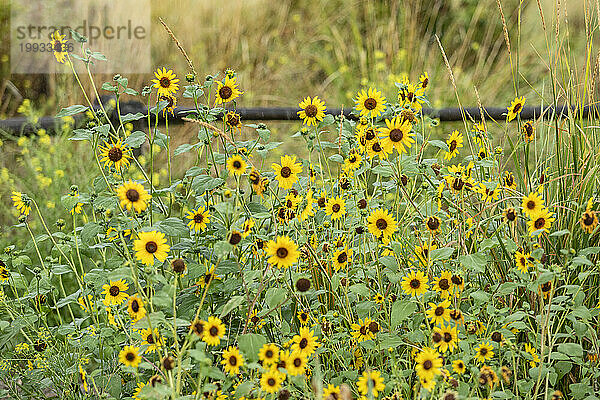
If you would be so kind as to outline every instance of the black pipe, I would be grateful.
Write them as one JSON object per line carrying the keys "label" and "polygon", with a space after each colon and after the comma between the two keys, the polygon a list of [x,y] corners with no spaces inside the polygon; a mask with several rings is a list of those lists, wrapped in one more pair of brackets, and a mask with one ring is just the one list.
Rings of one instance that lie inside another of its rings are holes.
{"label": "black pipe", "polygon": [[[485,119],[502,120],[506,118],[507,109],[503,107],[488,107],[481,110],[477,107],[467,107],[462,110],[458,108],[445,108],[439,109],[423,108],[423,113],[442,122],[462,121],[465,116],[469,120],[480,121],[482,111]],[[297,114],[298,108],[294,107],[264,108],[238,108],[237,111],[240,115],[242,120],[249,121],[295,121],[300,119]],[[35,126],[31,125],[23,116],[0,121],[0,129],[15,134],[29,134],[40,128],[44,129],[48,132],[53,132],[58,124],[60,124],[60,120],[53,117],[41,117]],[[548,119],[556,116],[565,117],[571,113],[578,116],[581,110],[583,119],[589,117],[591,110],[589,106],[584,106],[582,110],[563,105],[554,110],[554,106],[536,106],[524,107],[520,115],[521,120],[537,119],[541,117]],[[132,102],[127,102],[120,106],[122,115],[139,112],[146,116],[148,112],[142,103]],[[176,107],[174,116],[169,119],[174,123],[183,123],[182,118],[196,110],[188,107]],[[345,108],[343,112],[345,118],[357,120],[357,117],[350,108]],[[342,112],[342,108],[329,108],[326,113],[338,116]],[[82,116],[75,116],[76,120]],[[594,111],[598,114],[598,110]]]}

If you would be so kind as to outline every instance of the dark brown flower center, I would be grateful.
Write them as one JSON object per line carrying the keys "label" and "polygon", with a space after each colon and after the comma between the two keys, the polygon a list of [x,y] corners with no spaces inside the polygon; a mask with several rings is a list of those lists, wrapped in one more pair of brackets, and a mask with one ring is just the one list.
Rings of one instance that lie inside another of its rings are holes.
{"label": "dark brown flower center", "polygon": [[451,278],[452,283],[456,285],[461,285],[463,281],[462,277],[461,277],[457,275],[453,275]]}
{"label": "dark brown flower center", "polygon": [[382,150],[380,144],[377,142],[372,145],[372,150],[377,153],[382,151],[380,150]]}
{"label": "dark brown flower center", "polygon": [[290,168],[286,166],[282,168],[281,169],[280,173],[283,178],[287,178],[291,176],[292,172]]}
{"label": "dark brown flower center", "polygon": [[241,163],[239,160],[235,160],[233,163],[233,167],[236,169],[240,169],[242,164]]}
{"label": "dark brown flower center", "polygon": [[513,111],[514,113],[518,113],[521,109],[522,108],[522,104],[520,103],[516,103],[518,104],[515,104]]}
{"label": "dark brown flower center", "polygon": [[531,200],[529,200],[526,205],[527,207],[527,209],[531,210],[535,209],[535,201]]}
{"label": "dark brown flower center", "polygon": [[426,370],[428,370],[432,368],[433,366],[433,364],[431,360],[427,360],[423,362],[423,368]]}
{"label": "dark brown flower center", "polygon": [[485,356],[488,352],[487,348],[483,347],[481,348],[480,349],[480,354],[481,356]]}
{"label": "dark brown flower center", "polygon": [[446,343],[450,343],[452,340],[452,336],[449,332],[445,332],[444,335],[444,340]]}
{"label": "dark brown flower center", "polygon": [[230,356],[228,360],[230,365],[234,367],[237,366],[238,361],[236,356],[232,355],[233,356]]}
{"label": "dark brown flower center", "polygon": [[544,292],[549,292],[551,289],[551,282],[546,282],[548,283],[544,283],[541,288],[542,288],[543,293]]}
{"label": "dark brown flower center", "polygon": [[430,217],[427,221],[427,225],[430,230],[436,230],[438,229],[440,224],[438,219],[434,217]]}
{"label": "dark brown flower center", "polygon": [[410,287],[413,289],[418,289],[421,285],[420,280],[415,278],[410,281]]}
{"label": "dark brown flower center", "polygon": [[227,124],[231,126],[238,126],[240,123],[240,117],[238,114],[232,113],[228,113],[226,119],[227,117]]}
{"label": "dark brown flower center", "polygon": [[308,118],[311,118],[316,116],[318,112],[318,108],[314,105],[312,104],[308,104],[310,105],[307,105],[305,109],[304,108],[305,113]]}
{"label": "dark brown flower center", "polygon": [[150,344],[154,344],[154,339],[152,334],[149,334],[146,339],[147,343]]}
{"label": "dark brown flower center", "polygon": [[239,244],[242,238],[241,234],[238,232],[233,232],[230,237],[229,242],[230,244],[235,245]]}
{"label": "dark brown flower center", "polygon": [[122,150],[118,147],[113,147],[109,149],[108,154],[108,158],[113,162],[117,162],[122,159],[123,154]]}
{"label": "dark brown flower center", "polygon": [[209,330],[209,334],[214,337],[218,336],[218,328],[216,326],[212,326]]}
{"label": "dark brown flower center", "polygon": [[167,77],[162,77],[160,80],[160,86],[164,88],[168,88],[170,86],[171,82],[169,78]]}
{"label": "dark brown flower center", "polygon": [[118,296],[120,292],[120,288],[117,286],[111,286],[109,290],[110,295],[114,297]]}
{"label": "dark brown flower center", "polygon": [[60,41],[56,40],[53,45],[53,51],[59,53],[63,51],[63,45]]}
{"label": "dark brown flower center", "polygon": [[376,108],[377,104],[377,102],[375,99],[371,98],[367,98],[364,102],[364,108],[370,111]]}
{"label": "dark brown flower center", "polygon": [[536,229],[540,229],[544,227],[545,225],[545,219],[542,217],[541,217],[537,219],[536,220],[534,224],[534,225]]}
{"label": "dark brown flower center", "polygon": [[302,364],[302,360],[299,358],[295,358],[293,361],[293,365],[297,368],[299,368]]}
{"label": "dark brown flower center", "polygon": [[267,381],[267,384],[270,386],[275,386],[276,382],[277,381],[273,378],[269,378]]}
{"label": "dark brown flower center", "polygon": [[282,259],[286,258],[288,255],[288,251],[285,247],[281,247],[277,249],[276,253],[277,257],[281,258]]}
{"label": "dark brown flower center", "polygon": [[347,260],[347,255],[345,251],[339,254],[337,258],[338,263],[341,264],[345,263]]}
{"label": "dark brown flower center", "polygon": [[366,131],[365,138],[369,141],[374,139],[375,137],[375,133],[374,129],[371,128]]}
{"label": "dark brown flower center", "polygon": [[270,349],[265,352],[265,357],[268,359],[272,358],[274,356],[274,352]]}
{"label": "dark brown flower center", "polygon": [[386,220],[382,218],[381,218],[376,221],[376,227],[380,230],[384,230],[387,228],[388,224]]}
{"label": "dark brown flower center", "polygon": [[438,332],[434,332],[432,335],[432,340],[434,343],[438,343],[441,342],[442,338],[442,335]]}
{"label": "dark brown flower center", "polygon": [[204,216],[202,213],[196,213],[193,218],[194,222],[197,224],[199,224],[203,222]]}
{"label": "dark brown flower center", "polygon": [[583,221],[584,225],[589,226],[593,225],[594,221],[594,219],[590,212],[586,212],[585,214],[584,212]]}
{"label": "dark brown flower center", "polygon": [[370,323],[368,327],[371,332],[373,333],[377,333],[379,330],[379,326],[377,322],[374,321]]}
{"label": "dark brown flower center", "polygon": [[302,349],[306,348],[308,344],[308,340],[306,338],[302,338],[299,343],[299,347]]}
{"label": "dark brown flower center", "polygon": [[450,287],[450,285],[448,279],[444,278],[443,278],[439,280],[438,284],[439,288],[443,290],[444,291],[448,290]]}
{"label": "dark brown flower center", "polygon": [[332,210],[334,213],[338,213],[339,212],[341,208],[340,204],[337,204],[337,203],[332,206]]}
{"label": "dark brown flower center", "polygon": [[403,138],[403,132],[399,129],[392,129],[389,134],[390,140],[394,142],[400,142]]}
{"label": "dark brown flower center", "polygon": [[445,308],[440,306],[436,307],[435,311],[435,315],[438,316],[438,317],[443,315],[445,310]]}
{"label": "dark brown flower center", "polygon": [[450,152],[454,151],[457,147],[457,142],[456,140],[452,140],[449,147]]}
{"label": "dark brown flower center", "polygon": [[126,355],[126,357],[127,361],[132,362],[135,360],[135,354],[131,352],[128,352]]}
{"label": "dark brown flower center", "polygon": [[150,241],[146,243],[145,248],[148,253],[154,253],[158,250],[158,246],[155,241]]}
{"label": "dark brown flower center", "polygon": [[221,99],[225,100],[229,99],[232,95],[233,94],[233,90],[228,86],[222,86],[219,90],[219,95]]}
{"label": "dark brown flower center", "polygon": [[128,189],[126,193],[126,197],[129,201],[133,203],[137,202],[140,198],[140,196],[139,192],[135,189],[131,188],[132,189]]}
{"label": "dark brown flower center", "polygon": [[507,209],[506,216],[507,220],[512,222],[513,221],[516,219],[516,215],[514,210],[513,209],[509,209],[508,211]]}
{"label": "dark brown flower center", "polygon": [[133,300],[131,304],[131,310],[135,313],[137,313],[139,310],[140,309],[139,304],[137,300]]}

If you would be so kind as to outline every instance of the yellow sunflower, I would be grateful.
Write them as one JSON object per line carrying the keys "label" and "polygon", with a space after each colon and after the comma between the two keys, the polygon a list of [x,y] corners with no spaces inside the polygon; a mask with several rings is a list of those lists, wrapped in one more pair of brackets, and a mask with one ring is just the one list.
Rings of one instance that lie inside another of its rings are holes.
{"label": "yellow sunflower", "polygon": [[288,268],[296,262],[300,254],[298,247],[294,242],[294,241],[287,236],[278,236],[275,241],[272,240],[267,243],[265,251],[269,257],[267,261],[272,265],[274,265],[281,269],[282,268]]}
{"label": "yellow sunflower", "polygon": [[13,206],[18,210],[20,214],[26,216],[30,214],[31,208],[31,201],[28,196],[24,194],[19,192],[13,191],[11,198],[13,202]]}
{"label": "yellow sunflower", "polygon": [[413,138],[414,134],[411,133],[412,126],[410,122],[406,120],[402,121],[400,117],[396,116],[391,120],[385,119],[386,127],[381,128],[380,132],[383,136],[381,138],[380,143],[385,152],[391,154],[394,148],[400,154],[408,152],[407,148],[410,148],[415,141]]}
{"label": "yellow sunflower", "polygon": [[435,216],[431,216],[426,219],[425,223],[426,227],[430,233],[434,235],[440,232],[441,225],[441,221],[439,217]]}
{"label": "yellow sunflower", "polygon": [[425,347],[418,353],[415,359],[417,365],[416,365],[415,369],[418,376],[421,380],[425,380],[432,381],[435,379],[435,376],[441,374],[441,369],[443,362],[439,355],[439,353],[433,349],[428,347]]}
{"label": "yellow sunflower", "polygon": [[138,232],[138,238],[134,242],[133,246],[136,254],[136,258],[144,264],[146,265],[150,265],[154,264],[156,258],[159,262],[164,262],[170,250],[170,246],[167,244],[167,240],[162,232],[154,231],[150,231],[148,232]]}
{"label": "yellow sunflower", "polygon": [[538,362],[539,364],[540,360],[535,347],[528,343],[525,343],[525,352],[528,353],[528,357],[532,359],[529,360],[530,367],[535,368]]}
{"label": "yellow sunflower", "polygon": [[333,265],[336,271],[345,268],[352,258],[352,254],[353,250],[350,248],[349,250],[347,246],[346,247],[336,250],[333,256]]}
{"label": "yellow sunflower", "polygon": [[506,171],[505,170],[502,182],[504,187],[511,189],[515,189],[517,185],[516,184],[514,176],[512,172]]}
{"label": "yellow sunflower", "polygon": [[376,118],[384,112],[386,108],[385,103],[386,99],[381,93],[381,92],[371,87],[366,91],[364,89],[359,92],[354,100],[356,109],[359,111],[361,117],[364,115],[369,117]]}
{"label": "yellow sunflower", "polygon": [[276,368],[272,368],[266,372],[261,375],[260,381],[261,389],[265,392],[270,393],[274,393],[278,391],[281,387],[281,385],[285,378],[285,374],[281,373]]}
{"label": "yellow sunflower", "polygon": [[221,280],[221,278],[215,274],[215,265],[208,266],[207,264],[206,269],[206,270],[203,276],[202,275],[197,283],[199,287],[203,288],[214,280]]}
{"label": "yellow sunflower", "polygon": [[246,162],[240,155],[236,154],[235,154],[227,160],[227,169],[231,174],[239,176],[246,172],[247,164]]}
{"label": "yellow sunflower", "polygon": [[522,202],[523,211],[527,216],[531,217],[531,216],[539,213],[543,209],[544,203],[543,199],[542,199],[539,191],[530,193],[528,196],[523,197]]}
{"label": "yellow sunflower", "polygon": [[451,304],[449,300],[444,300],[438,304],[432,303],[434,302],[429,303],[429,309],[427,310],[427,314],[431,322],[432,323],[438,325],[443,325],[444,322],[450,320],[450,312],[449,308]]}
{"label": "yellow sunflower", "polygon": [[205,342],[209,345],[214,346],[219,346],[221,338],[225,337],[226,330],[225,326],[218,317],[210,316],[204,324],[204,333],[202,339]]}
{"label": "yellow sunflower", "polygon": [[162,344],[162,339],[159,334],[157,329],[155,327],[152,331],[150,328],[140,330],[140,334],[142,338],[142,345],[147,346],[144,353],[148,354],[156,352]]}
{"label": "yellow sunflower", "polygon": [[202,206],[199,206],[197,209],[189,211],[185,218],[189,220],[187,225],[191,229],[197,232],[202,231],[206,229],[211,217],[209,211]]}
{"label": "yellow sunflower", "polygon": [[226,350],[223,351],[223,359],[220,363],[224,365],[224,370],[231,375],[237,375],[244,364],[244,358],[240,353],[238,348],[233,346],[229,346]]}
{"label": "yellow sunflower", "polygon": [[475,348],[476,354],[475,359],[480,362],[484,363],[488,360],[489,360],[494,356],[493,345],[489,342],[484,342]]}
{"label": "yellow sunflower", "polygon": [[367,370],[358,378],[357,385],[358,389],[361,394],[366,398],[370,392],[373,398],[378,397],[379,393],[383,391],[385,388],[384,380],[379,371],[371,370]]}
{"label": "yellow sunflower", "polygon": [[304,125],[313,126],[317,126],[318,122],[322,121],[325,115],[326,108],[324,101],[321,100],[316,96],[312,98],[308,97],[304,98],[299,104],[299,107],[303,109],[297,112],[298,116],[302,119]]}
{"label": "yellow sunflower", "polygon": [[330,216],[333,221],[340,218],[346,214],[345,200],[340,196],[330,198],[327,202],[325,209],[325,213]]}
{"label": "yellow sunflower", "polygon": [[139,354],[139,348],[137,347],[126,345],[119,353],[119,361],[126,366],[137,368],[137,367],[141,361],[141,358]]}
{"label": "yellow sunflower", "polygon": [[423,266],[427,266],[429,263],[429,258],[431,250],[437,249],[437,245],[433,243],[431,244],[425,243],[424,242],[422,246],[415,246],[415,250],[414,250],[416,258],[413,258],[413,260],[417,261]]}
{"label": "yellow sunflower", "polygon": [[253,192],[262,197],[268,183],[268,179],[266,177],[262,177],[256,169],[252,168],[248,178],[252,186]]}
{"label": "yellow sunflower", "polygon": [[522,131],[523,139],[525,143],[529,143],[535,139],[535,128],[532,122],[533,121],[528,121],[523,124]]}
{"label": "yellow sunflower", "polygon": [[305,373],[307,362],[307,355],[297,350],[293,350],[288,356],[286,353],[286,368],[290,376],[295,376],[300,375]]}
{"label": "yellow sunflower", "polygon": [[104,145],[99,147],[101,157],[100,162],[103,163],[105,168],[108,166],[113,166],[118,173],[128,168],[130,163],[131,155],[131,149],[126,145],[121,142],[120,138],[116,143],[112,140],[110,144],[105,141]]}
{"label": "yellow sunflower", "polygon": [[302,221],[306,220],[309,216],[314,216],[315,212],[313,205],[314,205],[315,201],[313,197],[313,190],[309,189],[306,196],[306,204],[299,216],[299,220]]}
{"label": "yellow sunflower", "polygon": [[344,171],[348,172],[352,172],[359,168],[362,160],[362,157],[359,152],[355,150],[351,150],[348,155],[348,156],[344,161]]}
{"label": "yellow sunflower", "polygon": [[237,78],[235,77],[226,76],[223,81],[216,81],[217,86],[215,102],[217,104],[222,104],[233,100],[239,97],[244,91],[239,90],[237,86],[238,86]]}
{"label": "yellow sunflower", "polygon": [[507,222],[507,223],[515,221],[517,217],[517,213],[515,209],[513,207],[509,207],[504,210],[502,215],[503,217],[503,221]]}
{"label": "yellow sunflower", "polygon": [[112,305],[120,305],[129,296],[126,292],[128,289],[128,285],[122,278],[121,280],[115,281],[110,280],[108,284],[104,284],[102,294],[106,296],[104,302],[106,306]]}
{"label": "yellow sunflower", "polygon": [[544,208],[539,212],[530,216],[531,220],[527,222],[529,232],[531,236],[537,236],[536,232],[542,231],[548,233],[552,223],[555,219],[552,212],[545,208]]}
{"label": "yellow sunflower", "polygon": [[448,298],[454,289],[454,285],[452,282],[452,272],[445,270],[441,272],[439,277],[435,278],[433,285],[433,289],[440,294],[441,298]]}
{"label": "yellow sunflower", "polygon": [[583,230],[589,234],[592,234],[595,229],[598,225],[599,221],[596,212],[591,210],[586,210],[580,219],[580,225]]}
{"label": "yellow sunflower", "polygon": [[278,363],[279,358],[279,349],[275,343],[269,343],[271,344],[266,344],[262,346],[259,352],[259,360],[263,362],[263,365],[270,365]]}
{"label": "yellow sunflower", "polygon": [[508,112],[507,117],[508,122],[509,122],[516,118],[521,112],[523,108],[525,102],[525,98],[524,96],[522,97],[517,97],[512,101],[510,106],[507,109]]}
{"label": "yellow sunflower", "polygon": [[3,265],[0,265],[0,281],[4,282],[5,281],[9,280],[10,276],[11,276],[10,272],[6,267],[3,262],[0,261]]}
{"label": "yellow sunflower", "polygon": [[67,54],[66,35],[61,35],[58,30],[52,33],[51,40],[53,53],[57,61],[62,64],[65,60]]}
{"label": "yellow sunflower", "polygon": [[463,140],[464,142],[463,136],[458,130],[454,130],[446,141],[447,146],[448,144],[449,151],[445,153],[444,158],[446,160],[450,160],[459,154],[459,149],[463,147]]}
{"label": "yellow sunflower", "polygon": [[425,293],[428,288],[428,277],[421,271],[411,271],[409,275],[402,278],[401,286],[405,294],[414,296],[418,296]]}
{"label": "yellow sunflower", "polygon": [[517,251],[514,256],[517,267],[517,270],[521,271],[523,273],[527,273],[529,269],[532,265],[529,259],[531,257],[529,253],[521,252],[522,251]]}
{"label": "yellow sunflower", "polygon": [[457,344],[459,340],[458,337],[458,331],[456,326],[452,327],[450,325],[446,326],[442,323],[440,327],[434,327],[434,332],[435,332],[441,335],[442,340],[438,343],[436,345],[443,354],[447,351],[451,352],[458,347]]}
{"label": "yellow sunflower", "polygon": [[375,237],[384,239],[384,242],[389,241],[389,238],[394,234],[397,229],[396,221],[389,211],[384,209],[376,209],[372,214],[367,217],[368,227],[369,232]]}
{"label": "yellow sunflower", "polygon": [[388,155],[390,154],[385,147],[382,146],[380,141],[378,139],[369,141],[366,143],[366,150],[367,156],[371,159],[377,156],[381,159],[387,159]]}
{"label": "yellow sunflower", "polygon": [[128,301],[128,312],[133,322],[137,322],[147,314],[142,300],[137,294],[130,297]]}
{"label": "yellow sunflower", "polygon": [[329,384],[328,386],[323,388],[323,397],[322,395],[323,400],[337,400],[341,398],[340,394],[341,392],[340,387],[338,386],[334,386],[333,384]]}
{"label": "yellow sunflower", "polygon": [[175,93],[179,90],[178,79],[173,71],[165,68],[158,68],[154,73],[156,79],[152,79],[153,84],[154,83],[153,87],[158,89],[158,97],[163,96],[168,96]]}
{"label": "yellow sunflower", "polygon": [[298,335],[296,335],[292,338],[293,344],[291,348],[300,352],[304,355],[309,356],[312,354],[319,345],[318,339],[314,336],[314,332],[307,327],[301,327]]}
{"label": "yellow sunflower", "polygon": [[151,195],[147,193],[143,186],[136,182],[129,180],[117,188],[117,195],[119,199],[121,208],[131,211],[132,209],[139,213],[147,208],[151,198]]}
{"label": "yellow sunflower", "polygon": [[291,156],[285,155],[281,157],[281,164],[273,163],[272,166],[273,170],[275,171],[276,179],[282,189],[291,189],[293,185],[298,179],[298,174],[302,172],[302,163],[296,163],[296,156]]}
{"label": "yellow sunflower", "polygon": [[368,316],[363,320],[359,318],[357,323],[352,323],[350,327],[352,329],[350,333],[353,339],[354,339],[359,343],[367,340],[371,340],[375,338],[375,334],[368,328],[372,321]]}
{"label": "yellow sunflower", "polygon": [[466,370],[466,366],[464,362],[460,359],[458,360],[453,361],[452,365],[453,371],[460,375],[464,374]]}

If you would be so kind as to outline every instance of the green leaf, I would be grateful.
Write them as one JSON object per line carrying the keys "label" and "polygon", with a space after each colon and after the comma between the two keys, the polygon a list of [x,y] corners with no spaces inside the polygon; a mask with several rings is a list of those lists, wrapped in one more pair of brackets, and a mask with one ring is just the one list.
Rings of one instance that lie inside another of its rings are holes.
{"label": "green leaf", "polygon": [[275,288],[269,288],[266,293],[265,297],[265,301],[268,307],[272,309],[276,307],[285,301],[287,293],[287,289],[279,288],[273,287]]}
{"label": "green leaf", "polygon": [[441,149],[447,152],[449,152],[448,144],[443,141],[439,140],[431,140],[427,142],[433,146]]}
{"label": "green leaf", "polygon": [[561,353],[568,355],[570,357],[574,357],[580,359],[583,357],[583,349],[581,345],[577,343],[562,343],[558,345],[557,350]]}
{"label": "green leaf", "polygon": [[250,392],[253,386],[253,382],[249,380],[250,381],[245,381],[238,385],[236,389],[235,390],[234,397],[237,399],[247,396]]}
{"label": "green leaf", "polygon": [[131,122],[132,121],[136,121],[141,119],[145,117],[145,115],[139,112],[138,112],[134,114],[129,113],[120,117],[123,123]]}
{"label": "green leaf", "polygon": [[330,156],[329,155],[328,159],[334,162],[342,164],[344,162],[344,158],[339,154],[334,154]]}
{"label": "green leaf", "polygon": [[397,301],[392,305],[391,316],[391,328],[394,329],[398,327],[401,323],[417,310],[417,306],[414,302],[408,301]]}
{"label": "green leaf", "polygon": [[562,230],[556,231],[550,234],[549,233],[549,237],[562,237],[562,236],[570,234],[570,232],[568,229],[564,229]]}
{"label": "green leaf", "polygon": [[137,148],[141,146],[146,140],[146,135],[144,132],[140,131],[135,131],[129,135],[124,141],[129,147],[133,148]]}
{"label": "green leaf", "polygon": [[74,105],[64,108],[57,114],[56,115],[57,118],[74,115],[85,111],[88,110],[88,106],[78,105]]}
{"label": "green leaf", "polygon": [[81,232],[81,238],[83,242],[88,244],[92,242],[96,237],[99,233],[103,232],[104,230],[100,224],[93,222],[88,222],[83,228]]}
{"label": "green leaf", "polygon": [[171,217],[157,223],[156,225],[157,229],[164,233],[164,234],[168,236],[187,237],[189,234],[189,230],[185,223],[180,219],[176,217]]}
{"label": "green leaf", "polygon": [[266,339],[263,335],[251,333],[250,334],[246,334],[238,336],[238,342],[240,350],[248,360],[253,361],[258,360],[258,353],[262,346],[266,344]]}
{"label": "green leaf", "polygon": [[221,320],[223,318],[233,310],[241,305],[244,301],[244,297],[242,296],[233,296],[224,306],[221,312],[220,316]]}
{"label": "green leaf", "polygon": [[69,138],[69,140],[76,141],[88,140],[91,141],[93,137],[93,132],[87,129],[77,129],[73,131],[74,135],[73,136]]}
{"label": "green leaf", "polygon": [[370,295],[370,291],[366,285],[361,283],[357,284],[356,284],[349,287],[349,290],[352,292],[368,298]]}
{"label": "green leaf", "polygon": [[445,260],[450,258],[454,252],[454,248],[446,247],[442,248],[440,248],[431,250],[431,257],[432,261],[435,260]]}
{"label": "green leaf", "polygon": [[212,190],[220,186],[226,182],[220,178],[215,178],[211,176],[203,174],[204,175],[199,175],[195,177],[192,182],[192,188],[196,193],[196,194],[200,195],[204,193],[209,190]]}
{"label": "green leaf", "polygon": [[468,270],[472,272],[481,273],[485,272],[485,267],[487,263],[487,255],[480,253],[476,253],[472,254],[466,255],[458,257],[459,262]]}

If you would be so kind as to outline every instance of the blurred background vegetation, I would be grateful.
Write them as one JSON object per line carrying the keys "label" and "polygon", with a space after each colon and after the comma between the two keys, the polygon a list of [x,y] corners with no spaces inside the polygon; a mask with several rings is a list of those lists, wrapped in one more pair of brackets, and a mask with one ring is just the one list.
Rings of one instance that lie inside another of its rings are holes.
{"label": "blurred background vegetation", "polygon": [[[598,56],[585,50],[598,33],[598,0],[564,2],[561,9],[554,0],[427,0],[411,2],[399,0],[366,1],[326,0],[301,0],[274,2],[270,0],[227,1],[217,0],[152,1],[152,62],[154,66],[172,68],[182,80],[189,71],[186,61],[158,21],[162,17],[184,45],[201,79],[233,67],[244,92],[238,106],[296,106],[301,97],[319,95],[331,107],[353,108],[352,98],[360,87],[374,85],[391,98],[396,96],[395,82],[407,75],[414,82],[423,71],[429,72],[431,85],[428,94],[433,107],[453,107],[458,105],[457,93],[462,105],[477,105],[478,100],[487,106],[507,106],[518,91],[527,97],[528,105],[552,102],[549,58],[561,55],[553,70],[563,88],[557,95],[563,101],[593,95],[598,81]],[[14,213],[10,205],[10,191],[18,190],[43,198],[56,206],[72,184],[78,184],[83,191],[94,174],[88,147],[67,140],[70,130],[67,125],[64,134],[48,138],[43,135],[18,142],[5,133],[0,132],[3,141],[0,159],[0,193],[4,200],[0,206],[0,224],[6,231],[14,222]],[[84,102],[72,75],[10,75],[9,42],[10,8],[4,0],[0,6],[0,58],[0,118],[9,118],[26,112],[22,102],[29,98],[28,112],[32,115],[53,115],[63,107]],[[174,146],[194,140],[198,127],[188,125],[177,127]],[[285,139],[297,131],[300,123],[270,123],[273,134]],[[150,74],[128,76],[131,87],[139,90],[152,79]],[[455,79],[455,92],[436,37],[440,39]],[[436,131],[441,137],[464,124],[440,124]],[[508,52],[498,2],[502,7],[511,48]],[[286,142],[288,152],[303,151],[301,142]],[[98,87],[113,76],[95,75]],[[560,19],[562,26],[556,37],[553,28]],[[582,78],[586,66],[591,73]],[[544,20],[540,17],[540,6],[543,10]],[[178,105],[187,105],[181,98]]]}

